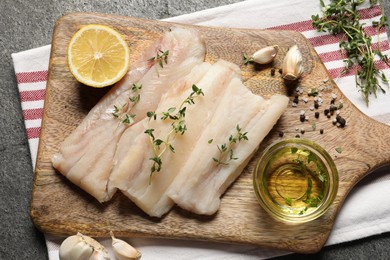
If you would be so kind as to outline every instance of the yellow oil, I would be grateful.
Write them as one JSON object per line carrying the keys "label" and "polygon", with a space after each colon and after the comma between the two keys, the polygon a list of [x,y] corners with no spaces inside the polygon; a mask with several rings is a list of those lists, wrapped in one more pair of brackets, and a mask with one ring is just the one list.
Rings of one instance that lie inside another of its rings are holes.
{"label": "yellow oil", "polygon": [[323,199],[323,196],[328,188],[328,182],[326,178],[327,174],[325,164],[320,158],[310,151],[293,147],[286,147],[279,151],[266,167],[266,178],[263,184],[269,195],[270,204],[278,210],[288,214],[297,215],[304,215],[309,213],[320,205]]}

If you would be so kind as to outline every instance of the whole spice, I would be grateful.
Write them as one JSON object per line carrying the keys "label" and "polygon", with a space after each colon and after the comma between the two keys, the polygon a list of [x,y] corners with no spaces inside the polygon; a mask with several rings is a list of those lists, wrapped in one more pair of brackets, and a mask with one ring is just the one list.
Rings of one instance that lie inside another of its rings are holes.
{"label": "whole spice", "polygon": [[60,260],[82,260],[86,259],[93,260],[109,260],[110,258],[107,250],[98,242],[90,237],[84,235],[78,232],[77,234],[69,237],[64,240],[61,245],[59,249],[59,256]]}
{"label": "whole spice", "polygon": [[113,251],[115,255],[118,260],[137,260],[141,258],[141,253],[136,249],[126,242],[120,239],[115,238],[115,237],[112,231],[110,231],[110,233],[112,240],[112,245]]}
{"label": "whole spice", "polygon": [[287,80],[294,81],[298,79],[301,75],[303,71],[303,67],[302,62],[303,58],[301,53],[297,45],[293,45],[288,51],[285,56],[283,61],[282,72],[282,77]]}
{"label": "whole spice", "polygon": [[[344,0],[332,1],[326,6],[324,1],[320,0],[321,7],[323,8],[323,15],[321,18],[318,14],[312,16],[312,24],[319,31],[323,32],[327,31],[333,34],[342,34],[343,38],[339,44],[340,48],[346,50],[347,56],[344,61],[345,65],[344,74],[351,69],[356,69],[356,85],[361,94],[367,106],[369,102],[369,95],[373,93],[376,97],[377,90],[381,90],[384,94],[386,92],[381,85],[388,85],[388,80],[383,72],[380,71],[375,62],[375,57],[379,57],[381,61],[389,65],[387,56],[383,54],[380,48],[374,49],[371,44],[372,40],[370,36],[366,34],[362,23],[360,23],[360,16],[357,7],[365,2],[364,0]],[[377,29],[379,40],[379,33],[382,28],[388,25],[387,21],[387,17],[383,15],[379,21],[375,21],[373,24]],[[378,0],[370,0],[371,6],[378,3]]]}
{"label": "whole spice", "polygon": [[325,109],[324,111],[324,115],[328,116],[327,115],[329,114],[330,110],[329,109]]}

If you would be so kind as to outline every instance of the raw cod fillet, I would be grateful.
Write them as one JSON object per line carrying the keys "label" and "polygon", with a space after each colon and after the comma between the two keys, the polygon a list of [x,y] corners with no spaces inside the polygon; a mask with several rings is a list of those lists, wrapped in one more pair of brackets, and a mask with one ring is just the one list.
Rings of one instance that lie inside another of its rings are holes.
{"label": "raw cod fillet", "polygon": [[[119,82],[100,100],[79,125],[64,141],[61,145],[58,153],[53,156],[52,161],[54,167],[72,182],[89,193],[101,202],[109,200],[117,189],[107,185],[112,169],[118,142],[126,129],[132,128],[130,124],[120,124],[117,118],[113,117],[114,105],[120,107],[127,103],[130,97],[135,95],[132,90],[132,84],[143,85],[139,93],[142,99],[132,108],[131,113],[136,115],[133,123],[135,124],[145,118],[146,112],[155,110],[162,95],[177,81],[181,80],[184,76],[189,74],[192,69],[203,62],[205,54],[205,46],[197,33],[193,30],[175,28],[168,32],[152,46],[148,48],[145,52],[131,68],[126,76]],[[158,63],[148,60],[157,55],[159,51],[165,51],[169,49],[168,62],[161,67]]]}
{"label": "raw cod fillet", "polygon": [[[203,91],[204,96],[196,97],[193,105],[186,105],[186,114],[185,118],[187,130],[183,135],[177,135],[170,141],[176,152],[174,154],[168,150],[162,156],[162,171],[154,173],[150,179],[152,161],[148,158],[154,157],[153,150],[149,138],[144,132],[149,128],[155,129],[154,136],[163,139],[172,128],[170,120],[153,120],[148,123],[147,118],[130,128],[123,134],[118,146],[117,155],[121,157],[114,168],[108,184],[118,188],[150,216],[160,217],[171,209],[175,202],[167,196],[168,189],[174,181],[180,170],[188,160],[202,133],[207,128],[220,101],[227,85],[234,80],[240,81],[240,71],[237,65],[221,60],[212,65],[206,62],[194,69],[183,82],[172,87],[161,99],[156,112],[160,117],[161,113],[172,107],[178,108],[181,102],[188,97],[194,84]],[[127,132],[133,132],[138,131],[139,135],[135,138],[127,138]]]}
{"label": "raw cod fillet", "polygon": [[[194,213],[210,215],[215,213],[219,209],[220,203],[220,198],[233,181],[239,176],[260,143],[272,128],[287,107],[288,101],[287,96],[275,95],[266,100],[259,96],[253,94],[247,89],[243,85],[240,80],[233,80],[227,88],[221,101],[211,121],[200,137],[186,162],[171,185],[167,193],[170,198],[181,207]],[[230,160],[227,165],[219,165],[211,158],[218,158],[219,151],[216,145],[221,145],[227,143],[230,135],[235,135],[237,124],[241,128],[243,132],[247,132],[248,140],[243,140],[233,146],[234,156],[237,160]],[[212,139],[211,144],[207,142]]]}

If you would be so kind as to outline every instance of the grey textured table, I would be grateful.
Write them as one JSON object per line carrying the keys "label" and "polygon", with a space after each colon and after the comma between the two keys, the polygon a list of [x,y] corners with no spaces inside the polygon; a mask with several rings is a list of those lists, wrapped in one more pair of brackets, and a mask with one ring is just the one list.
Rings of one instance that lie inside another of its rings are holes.
{"label": "grey textured table", "polygon": [[[64,1],[54,0],[0,0],[0,7],[0,101],[1,112],[0,117],[0,217],[1,228],[0,243],[0,259],[4,260],[13,259],[48,259],[43,235],[35,229],[28,215],[33,177],[33,173],[17,88],[11,57],[11,53],[50,44],[52,31],[55,21],[62,15],[68,12],[81,11],[88,11],[119,14],[152,19],[160,19],[241,1],[239,0],[217,0],[213,1],[201,0],[117,0],[113,1],[103,0],[98,1],[90,0],[79,1],[75,0]],[[316,255],[301,256],[296,254],[282,257],[280,259],[310,258],[321,259],[389,259],[390,253],[390,233],[380,235],[325,248]],[[388,17],[390,12],[390,1],[386,0],[384,4],[385,10]]]}

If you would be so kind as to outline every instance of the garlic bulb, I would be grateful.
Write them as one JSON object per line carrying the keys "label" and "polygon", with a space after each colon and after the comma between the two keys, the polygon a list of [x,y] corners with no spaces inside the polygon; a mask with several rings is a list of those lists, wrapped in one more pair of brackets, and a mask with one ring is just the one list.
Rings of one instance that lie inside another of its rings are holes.
{"label": "garlic bulb", "polygon": [[60,260],[109,260],[110,258],[108,253],[104,246],[95,240],[90,237],[84,235],[78,232],[77,235],[70,236],[63,241],[60,247],[59,252],[59,256]]}
{"label": "garlic bulb", "polygon": [[297,80],[301,75],[303,71],[303,67],[302,62],[303,58],[301,53],[299,50],[297,45],[294,45],[289,49],[284,58],[283,62],[282,71],[282,75],[284,79],[289,80]]}
{"label": "garlic bulb", "polygon": [[141,258],[141,253],[136,249],[124,241],[120,239],[115,238],[113,233],[111,230],[110,234],[112,238],[112,245],[114,253],[118,260],[137,260]]}
{"label": "garlic bulb", "polygon": [[268,46],[261,49],[257,51],[252,55],[253,61],[259,64],[267,64],[273,61],[276,56],[278,51],[278,46],[276,45],[272,45],[274,46]]}

